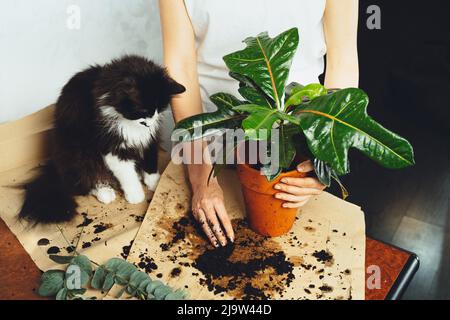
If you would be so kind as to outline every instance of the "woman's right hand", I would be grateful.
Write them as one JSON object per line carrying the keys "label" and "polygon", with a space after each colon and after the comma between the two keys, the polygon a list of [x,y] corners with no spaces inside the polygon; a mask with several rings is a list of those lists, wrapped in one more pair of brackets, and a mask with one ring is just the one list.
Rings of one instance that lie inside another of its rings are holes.
{"label": "woman's right hand", "polygon": [[193,197],[192,200],[192,211],[195,218],[201,226],[206,235],[214,247],[224,246],[227,245],[228,241],[234,242],[234,233],[230,219],[224,205],[223,191],[218,182],[217,179],[211,179],[208,185],[207,180],[196,184],[192,184]]}

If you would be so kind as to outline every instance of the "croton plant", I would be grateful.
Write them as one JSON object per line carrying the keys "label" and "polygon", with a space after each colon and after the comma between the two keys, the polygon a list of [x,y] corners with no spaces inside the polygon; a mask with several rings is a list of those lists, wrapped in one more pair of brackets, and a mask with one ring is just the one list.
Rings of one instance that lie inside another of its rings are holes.
{"label": "croton plant", "polygon": [[233,129],[242,128],[245,132],[245,138],[249,140],[268,139],[266,135],[260,135],[262,131],[266,132],[275,128],[279,128],[279,160],[277,173],[266,175],[269,181],[291,166],[296,154],[296,135],[304,135],[308,148],[314,159],[315,171],[321,182],[329,186],[332,178],[338,181],[338,177],[349,173],[348,150],[354,147],[384,167],[396,169],[414,165],[413,148],[408,141],[383,127],[367,114],[368,97],[362,89],[351,88],[328,90],[319,83],[302,85],[295,83],[287,84],[290,68],[299,43],[298,28],[293,28],[282,33],[274,38],[270,38],[267,32],[243,40],[247,48],[227,55],[223,58],[230,71],[230,76],[239,82],[239,92],[242,98],[238,98],[228,93],[218,93],[209,97],[218,108],[215,112],[196,115],[179,122],[175,128],[185,130],[182,140],[187,141],[202,138],[214,129]]}

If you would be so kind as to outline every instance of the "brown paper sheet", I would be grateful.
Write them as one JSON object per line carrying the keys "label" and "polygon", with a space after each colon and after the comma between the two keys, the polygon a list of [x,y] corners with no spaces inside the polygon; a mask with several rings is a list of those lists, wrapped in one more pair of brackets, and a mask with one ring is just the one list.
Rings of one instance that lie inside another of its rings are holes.
{"label": "brown paper sheet", "polygon": [[[103,205],[91,196],[77,198],[79,215],[71,222],[59,225],[38,226],[33,228],[26,222],[17,221],[16,216],[23,202],[24,191],[15,187],[32,177],[36,171],[32,170],[48,158],[50,149],[54,107],[51,106],[20,120],[0,126],[0,216],[15,235],[41,271],[62,268],[49,259],[49,254],[57,254],[66,255],[71,252],[71,246],[75,245],[81,234],[78,251],[97,263],[103,263],[113,257],[125,257],[140,226],[152,196],[152,192],[147,192],[147,201],[137,205],[130,205],[120,195],[115,202],[109,205]],[[162,154],[161,161],[165,162]]]}
{"label": "brown paper sheet", "polygon": [[[360,208],[325,193],[312,201],[301,211],[291,234],[279,238],[265,239],[254,234],[245,226],[243,202],[239,184],[234,171],[225,171],[220,178],[225,194],[227,208],[237,228],[237,243],[246,241],[248,245],[237,246],[230,257],[233,263],[249,261],[256,257],[272,261],[271,267],[255,271],[252,275],[234,277],[228,276],[216,277],[206,276],[194,266],[199,257],[207,258],[211,248],[191,222],[182,218],[188,216],[190,193],[182,167],[171,164],[164,173],[149,208],[147,202],[137,205],[129,205],[120,196],[113,204],[103,205],[91,196],[77,198],[80,215],[70,222],[59,226],[53,225],[32,227],[17,220],[16,215],[23,201],[23,191],[13,187],[34,175],[33,169],[48,158],[51,142],[52,119],[54,108],[49,107],[37,113],[18,121],[0,126],[0,216],[19,240],[39,268],[43,271],[62,267],[52,262],[47,256],[51,253],[66,255],[81,233],[78,250],[97,263],[102,263],[112,257],[126,256],[131,248],[129,260],[148,272],[154,278],[159,278],[177,288],[186,288],[192,299],[270,298],[299,299],[364,299],[364,261],[365,247],[364,218]],[[161,153],[160,157],[161,169],[165,166],[168,156]],[[146,195],[149,202],[152,194]],[[112,293],[106,299],[113,299]]]}
{"label": "brown paper sheet", "polygon": [[[245,226],[243,201],[239,183],[233,170],[224,171],[220,176],[220,182],[223,188],[227,210],[236,227],[236,245],[231,255],[223,250],[219,255],[215,253],[188,218],[191,194],[182,167],[171,163],[164,172],[142,225],[133,243],[128,260],[136,264],[156,279],[161,279],[176,288],[186,288],[191,299],[256,299],[260,298],[279,299],[364,299],[365,275],[364,271],[365,243],[365,229],[364,216],[360,208],[326,193],[313,199],[299,211],[298,218],[290,234],[276,238],[264,238],[255,234]],[[241,263],[249,263],[244,268]]]}

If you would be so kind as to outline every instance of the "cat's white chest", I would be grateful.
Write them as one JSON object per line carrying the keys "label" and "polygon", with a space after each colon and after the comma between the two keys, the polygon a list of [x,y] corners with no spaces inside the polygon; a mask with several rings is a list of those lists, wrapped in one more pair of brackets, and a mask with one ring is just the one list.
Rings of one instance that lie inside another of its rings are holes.
{"label": "cat's white chest", "polygon": [[112,131],[123,139],[122,147],[127,148],[131,147],[140,148],[148,146],[155,138],[159,123],[158,121],[159,115],[157,111],[155,113],[152,117],[135,120],[130,120],[125,118],[112,107],[108,106],[105,106],[101,108],[103,116],[110,121],[110,131]]}

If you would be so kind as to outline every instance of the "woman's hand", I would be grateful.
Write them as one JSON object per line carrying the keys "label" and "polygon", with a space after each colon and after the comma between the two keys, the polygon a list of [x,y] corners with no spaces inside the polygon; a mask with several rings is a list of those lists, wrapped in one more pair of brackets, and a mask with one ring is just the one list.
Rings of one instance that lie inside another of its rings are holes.
{"label": "woman's hand", "polygon": [[[282,192],[276,193],[275,196],[278,199],[285,200],[282,207],[289,208],[298,208],[304,206],[312,196],[321,194],[325,187],[325,185],[321,184],[317,178],[309,177],[302,178],[288,177],[281,179],[280,182],[273,187]],[[305,161],[297,166],[297,170],[302,173],[307,173],[315,170],[311,161]]]}
{"label": "woman's hand", "polygon": [[213,246],[218,247],[221,245],[224,246],[228,244],[227,237],[232,243],[234,240],[234,234],[231,222],[225,208],[224,203],[223,191],[216,179],[211,179],[210,183],[201,183],[198,185],[193,185],[192,211],[195,218],[200,224],[203,230]]}

